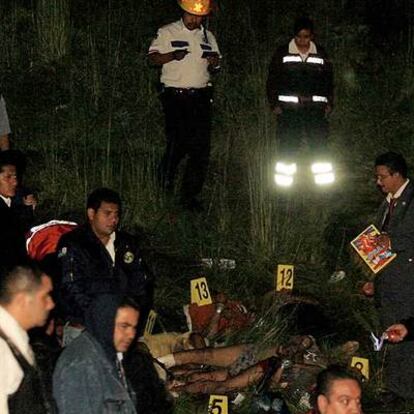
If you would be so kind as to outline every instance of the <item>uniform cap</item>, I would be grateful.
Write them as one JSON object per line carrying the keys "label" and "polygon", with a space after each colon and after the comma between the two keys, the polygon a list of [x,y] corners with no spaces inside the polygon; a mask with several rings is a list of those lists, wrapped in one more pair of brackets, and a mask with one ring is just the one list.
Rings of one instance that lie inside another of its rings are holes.
{"label": "uniform cap", "polygon": [[178,3],[181,8],[188,13],[199,16],[204,16],[209,14],[210,12],[211,5],[210,4],[210,0],[178,0]]}

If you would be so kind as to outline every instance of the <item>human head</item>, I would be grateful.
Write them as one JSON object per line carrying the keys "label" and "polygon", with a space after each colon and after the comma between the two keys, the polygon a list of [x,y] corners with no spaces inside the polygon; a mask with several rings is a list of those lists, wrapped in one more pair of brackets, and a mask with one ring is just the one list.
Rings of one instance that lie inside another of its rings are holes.
{"label": "human head", "polygon": [[4,197],[12,197],[15,195],[18,182],[17,175],[17,161],[8,150],[3,152],[0,152],[0,194]]}
{"label": "human head", "polygon": [[404,158],[401,154],[393,152],[388,152],[378,156],[375,161],[375,169],[376,183],[382,192],[394,194],[404,183],[406,181],[408,169],[407,164]]}
{"label": "human head", "polygon": [[126,352],[135,338],[140,312],[139,308],[135,301],[127,297],[122,300],[122,301],[117,310],[115,318],[114,335],[114,346],[117,352]]}
{"label": "human head", "polygon": [[301,17],[295,20],[294,27],[294,36],[295,42],[298,48],[308,49],[310,47],[310,43],[313,38],[314,34],[314,26],[312,20],[307,17]]}
{"label": "human head", "polygon": [[32,328],[42,326],[46,323],[50,310],[54,308],[54,303],[51,296],[52,288],[52,282],[49,276],[41,272],[34,264],[26,264],[2,269],[0,279],[0,305],[6,309],[17,321],[23,329],[28,330]]}
{"label": "human head", "polygon": [[85,325],[87,330],[100,344],[108,356],[112,361],[116,356],[116,352],[126,352],[134,339],[139,316],[139,306],[130,298],[114,294],[103,294],[96,297],[91,303],[85,314]]}
{"label": "human head", "polygon": [[204,17],[210,13],[210,0],[178,0],[178,3],[183,10],[184,11],[182,19],[184,24],[188,30],[194,30],[200,28]]}
{"label": "human head", "polygon": [[319,373],[317,380],[317,409],[320,414],[362,414],[361,401],[361,386],[358,377],[343,367],[337,365],[333,365]]}
{"label": "human head", "polygon": [[178,3],[181,8],[187,13],[196,16],[206,16],[210,13],[211,7],[211,0],[178,0]]}
{"label": "human head", "polygon": [[87,206],[87,214],[88,220],[93,230],[98,237],[101,238],[109,237],[111,233],[115,231],[119,223],[122,205],[120,197],[118,193],[108,188],[98,188],[88,195]]}

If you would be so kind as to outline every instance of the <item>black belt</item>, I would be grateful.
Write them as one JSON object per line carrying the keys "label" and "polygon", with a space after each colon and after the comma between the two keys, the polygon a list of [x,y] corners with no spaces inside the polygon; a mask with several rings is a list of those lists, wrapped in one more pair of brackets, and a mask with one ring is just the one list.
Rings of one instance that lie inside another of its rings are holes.
{"label": "black belt", "polygon": [[197,88],[183,88],[165,87],[164,90],[165,93],[168,93],[176,95],[187,96],[194,96],[206,93],[208,91],[212,88],[211,87]]}

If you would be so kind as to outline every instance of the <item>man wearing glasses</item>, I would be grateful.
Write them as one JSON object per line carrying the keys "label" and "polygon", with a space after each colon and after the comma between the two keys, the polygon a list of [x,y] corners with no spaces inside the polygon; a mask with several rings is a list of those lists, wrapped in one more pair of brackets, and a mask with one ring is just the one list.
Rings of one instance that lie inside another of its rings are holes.
{"label": "man wearing glasses", "polygon": [[[405,160],[402,155],[394,152],[387,152],[377,157],[375,161],[375,168],[376,184],[386,197],[379,209],[376,224],[381,233],[378,239],[379,243],[391,248],[398,256],[380,272],[375,280],[375,298],[383,330],[391,325],[414,316],[414,186],[407,176],[408,168]],[[414,383],[413,379],[414,365],[414,342],[407,342],[389,345],[386,369],[386,380],[387,392],[384,396],[384,402],[392,404],[399,397],[405,399],[414,399]]]}

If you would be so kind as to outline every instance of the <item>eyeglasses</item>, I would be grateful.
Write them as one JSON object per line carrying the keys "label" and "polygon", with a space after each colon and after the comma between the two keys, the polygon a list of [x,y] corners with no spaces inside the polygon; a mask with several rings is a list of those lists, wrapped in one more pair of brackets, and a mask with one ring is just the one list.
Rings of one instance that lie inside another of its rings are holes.
{"label": "eyeglasses", "polygon": [[387,175],[378,175],[374,176],[375,180],[381,182],[382,182],[389,177],[393,176],[393,174],[389,174]]}

